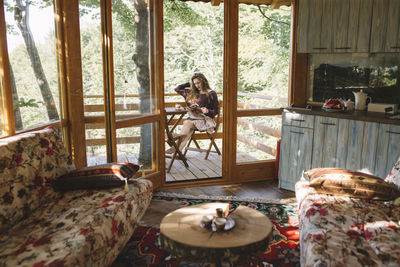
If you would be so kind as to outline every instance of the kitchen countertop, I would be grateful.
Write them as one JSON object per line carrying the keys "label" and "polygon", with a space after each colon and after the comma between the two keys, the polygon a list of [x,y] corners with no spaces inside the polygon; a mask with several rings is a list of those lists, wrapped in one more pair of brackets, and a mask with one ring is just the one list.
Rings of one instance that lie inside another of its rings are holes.
{"label": "kitchen countertop", "polygon": [[400,119],[392,119],[388,118],[393,114],[387,114],[378,112],[356,111],[349,112],[345,111],[335,112],[331,112],[325,111],[319,107],[312,107],[311,109],[291,107],[282,108],[282,111],[287,112],[303,114],[331,117],[339,118],[344,119],[357,120],[382,123],[400,125]]}

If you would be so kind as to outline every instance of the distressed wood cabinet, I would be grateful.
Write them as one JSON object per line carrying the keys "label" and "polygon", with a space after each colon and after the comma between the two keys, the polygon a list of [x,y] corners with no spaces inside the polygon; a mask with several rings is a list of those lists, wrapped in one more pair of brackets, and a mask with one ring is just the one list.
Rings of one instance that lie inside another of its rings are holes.
{"label": "distressed wood cabinet", "polygon": [[369,52],[370,36],[373,0],[350,0],[346,1],[340,0],[332,0],[333,9],[332,10],[332,52]]}
{"label": "distressed wood cabinet", "polygon": [[[324,167],[335,167],[361,171],[373,174],[384,179],[400,157],[400,125],[387,124],[383,123],[338,118],[325,116],[299,114],[295,113],[285,112],[282,115],[282,130],[279,173],[279,186],[284,189],[293,190],[296,182],[301,178],[302,171],[313,168]],[[293,122],[298,125],[293,127]]]}
{"label": "distressed wood cabinet", "polygon": [[299,5],[297,45],[297,51],[300,53],[338,53],[349,52],[353,53],[358,52],[368,53],[389,52],[400,52],[400,0],[300,0]]}
{"label": "distressed wood cabinet", "polygon": [[397,161],[400,157],[400,125],[381,124],[379,129],[377,147],[377,153],[376,151],[377,158],[375,168],[375,172],[377,176],[382,177],[386,177]]}
{"label": "distressed wood cabinet", "polygon": [[305,0],[301,0],[299,4],[298,33],[297,48],[299,53],[304,53],[365,52],[369,50],[373,0]]}
{"label": "distressed wood cabinet", "polygon": [[[338,167],[339,161],[342,158],[337,154],[341,151],[340,149],[338,139],[340,140],[342,136],[339,131],[339,119],[335,118],[325,117],[319,116],[315,116],[315,125],[313,143],[313,147],[312,168],[324,166],[329,167]],[[326,144],[323,146],[319,145],[321,144]]]}
{"label": "distressed wood cabinet", "polygon": [[332,50],[332,1],[322,0],[301,0],[299,3],[299,7],[297,49],[299,53],[330,53]]}
{"label": "distressed wood cabinet", "polygon": [[371,44],[370,51],[371,53],[382,52],[400,52],[400,0],[375,0],[373,6],[373,13],[371,33]]}
{"label": "distressed wood cabinet", "polygon": [[303,170],[312,168],[311,167],[312,145],[314,116],[299,114],[283,113],[282,118],[282,131],[281,135],[280,160],[279,177],[279,187],[289,190],[294,190],[295,184],[300,177]]}

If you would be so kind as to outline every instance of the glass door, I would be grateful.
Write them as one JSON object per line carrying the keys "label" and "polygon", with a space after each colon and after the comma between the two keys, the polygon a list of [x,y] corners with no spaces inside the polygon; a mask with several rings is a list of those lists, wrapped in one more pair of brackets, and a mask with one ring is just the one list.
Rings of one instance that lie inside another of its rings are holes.
{"label": "glass door", "polygon": [[156,42],[154,36],[150,34],[150,29],[154,24],[154,1],[139,0],[131,1],[122,1],[98,0],[100,1],[80,2],[80,19],[84,99],[86,134],[86,142],[88,165],[95,165],[107,162],[127,161],[142,165],[141,175],[157,172],[160,165],[158,161],[160,122],[158,95],[155,83],[150,70],[155,64],[153,49]]}
{"label": "glass door", "polygon": [[286,106],[288,102],[289,66],[290,31],[291,8],[286,6],[276,9],[266,5],[255,5],[239,4],[238,11],[238,48],[237,105],[235,113],[236,117],[236,160],[236,164],[232,173],[232,180],[256,180],[276,177],[275,166],[277,162],[280,136],[281,118],[281,107]]}
{"label": "glass door", "polygon": [[[220,108],[206,114],[206,116],[213,117],[216,125],[222,125],[223,101],[223,65],[224,21],[224,4],[212,5],[210,2],[163,0],[164,42],[164,98],[166,110],[167,122],[165,127],[169,127],[172,137],[184,133],[184,124],[194,120],[188,119],[190,114],[183,114],[181,119],[181,111],[175,115],[175,107],[186,109],[188,97],[185,90],[191,88],[189,84],[198,79],[206,87],[206,83],[203,77],[207,80],[207,101],[199,103],[210,110],[214,109],[213,105],[214,101],[218,102]],[[222,175],[222,126],[210,131],[195,131],[192,140],[183,140],[178,148],[185,155],[174,157],[173,153],[176,149],[171,146],[171,137],[167,137],[169,141],[165,144],[166,154],[166,183],[188,181],[203,182],[209,179],[219,179]],[[200,96],[196,96],[193,100],[200,99],[202,92],[200,92]]]}

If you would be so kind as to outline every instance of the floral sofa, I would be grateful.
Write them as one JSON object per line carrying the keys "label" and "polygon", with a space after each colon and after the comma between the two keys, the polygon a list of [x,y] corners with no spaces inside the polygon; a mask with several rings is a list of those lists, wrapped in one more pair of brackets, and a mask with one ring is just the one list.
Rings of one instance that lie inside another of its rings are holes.
{"label": "floral sofa", "polygon": [[[315,188],[310,186],[310,182],[302,178],[296,185],[296,196],[298,203],[298,211],[300,236],[301,266],[400,266],[400,207],[392,201],[383,201],[352,197],[318,193]],[[386,180],[400,186],[400,160],[392,171],[396,173],[397,177],[389,176]]]}
{"label": "floral sofa", "polygon": [[137,179],[129,183],[129,188],[120,187],[100,190],[78,190],[61,193],[53,190],[51,184],[54,179],[75,169],[70,157],[63,144],[58,131],[50,128],[34,132],[19,135],[0,140],[0,266],[106,266],[112,263],[133,233],[135,224],[141,217],[149,205],[152,195],[152,185],[150,181],[143,179]]}

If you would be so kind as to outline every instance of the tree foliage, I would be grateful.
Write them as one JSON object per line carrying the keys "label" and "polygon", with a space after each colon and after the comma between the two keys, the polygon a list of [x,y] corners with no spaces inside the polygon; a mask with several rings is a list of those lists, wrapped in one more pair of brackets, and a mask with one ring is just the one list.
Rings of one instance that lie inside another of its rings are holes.
{"label": "tree foliage", "polygon": [[[187,82],[194,72],[201,72],[206,75],[212,88],[221,93],[223,81],[224,13],[223,4],[215,8],[208,3],[172,0],[164,0],[164,81],[166,93],[171,93],[176,85]],[[260,6],[239,4],[239,35],[238,90],[242,92],[287,97],[290,36],[290,9],[286,7],[278,10],[273,10],[266,6]],[[148,55],[137,51],[135,44],[138,40],[136,28],[137,14],[133,0],[112,0],[114,79],[116,94],[121,95],[137,94],[146,91],[150,87],[143,87],[138,76],[138,65],[133,59],[148,59]],[[83,73],[84,95],[103,95],[103,75],[99,0],[80,1],[81,31],[81,44]],[[15,102],[27,115],[30,110],[32,115],[28,120],[24,114],[24,121],[38,119],[44,110],[43,100],[37,97],[37,91],[31,90],[35,75],[25,67],[29,65],[29,58],[23,46],[18,46],[11,52],[10,57],[17,64],[13,67],[20,91],[19,100]],[[54,48],[54,32],[50,32],[47,39],[37,44],[44,71],[56,102],[58,101],[58,84],[56,68],[52,62],[56,62],[56,52]],[[238,101],[246,101],[268,107],[275,107],[281,105],[271,101],[267,102],[252,99],[242,98]],[[140,104],[139,98],[116,98],[116,104]],[[85,104],[103,104],[103,98],[85,98]],[[18,33],[18,29],[13,25],[7,24],[8,34]],[[50,2],[34,0],[31,4],[46,7]],[[92,130],[93,135],[104,136],[102,131]],[[13,7],[6,2],[6,9],[13,13]],[[90,113],[95,115],[100,113]]]}

